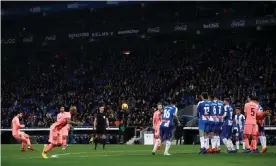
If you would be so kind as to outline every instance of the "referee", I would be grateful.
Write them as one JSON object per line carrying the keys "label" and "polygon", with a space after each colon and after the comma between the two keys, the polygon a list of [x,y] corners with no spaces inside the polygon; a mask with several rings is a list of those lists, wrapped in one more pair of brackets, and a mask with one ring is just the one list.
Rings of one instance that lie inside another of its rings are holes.
{"label": "referee", "polygon": [[104,107],[103,104],[100,108],[99,106],[99,113],[95,116],[94,123],[94,130],[96,133],[94,140],[95,150],[97,149],[97,146],[100,140],[102,141],[103,149],[105,149],[106,139],[106,127],[109,128],[109,121],[107,117],[107,115],[104,111]]}

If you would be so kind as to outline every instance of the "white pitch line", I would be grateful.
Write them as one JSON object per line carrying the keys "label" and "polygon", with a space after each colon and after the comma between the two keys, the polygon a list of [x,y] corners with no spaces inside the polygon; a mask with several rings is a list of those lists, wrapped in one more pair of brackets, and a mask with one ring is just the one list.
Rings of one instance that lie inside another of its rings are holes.
{"label": "white pitch line", "polygon": [[[68,153],[54,154],[58,157],[59,156],[78,155],[81,154],[85,154],[92,153],[92,154],[88,156],[89,155],[81,156],[73,156],[76,157],[83,157],[81,158],[90,157],[100,157],[113,156],[117,156],[134,155],[140,155],[138,156],[149,155],[151,152],[151,150],[141,150],[129,151],[125,150],[127,151],[100,151],[103,152],[108,154],[105,154],[101,154],[103,155],[96,154],[92,152],[82,152],[72,153]],[[22,160],[35,159],[39,159],[42,157],[32,157],[28,158],[16,158]],[[147,154],[133,154],[136,152],[150,152]],[[180,152],[188,153],[192,153],[192,151],[182,151]],[[109,154],[107,153],[115,153],[113,152],[118,153],[125,153],[123,154]],[[178,153],[177,150],[176,153]],[[130,153],[132,154],[127,154]]]}

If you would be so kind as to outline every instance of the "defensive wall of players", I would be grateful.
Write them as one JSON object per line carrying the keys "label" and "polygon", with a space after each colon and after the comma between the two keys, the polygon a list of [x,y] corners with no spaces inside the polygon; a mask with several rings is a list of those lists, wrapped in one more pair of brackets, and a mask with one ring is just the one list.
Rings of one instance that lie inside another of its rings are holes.
{"label": "defensive wall of players", "polygon": [[[185,144],[190,144],[197,143],[198,131],[198,127],[184,127],[184,132],[183,139],[185,140]],[[21,131],[25,131],[31,136],[49,135],[48,134],[49,128],[24,128],[26,129],[21,129]],[[14,140],[11,135],[11,129],[0,129],[1,131],[1,139],[2,143],[8,144],[11,143],[15,143]],[[72,128],[74,136],[75,135],[82,134],[86,134],[88,135],[93,134],[93,128],[77,127],[73,127],[75,128]],[[132,137],[137,136],[140,130],[135,130],[138,128],[132,127],[127,127],[126,130],[126,139],[127,141],[131,139]],[[276,135],[276,127],[270,126],[269,127],[265,127],[266,134],[269,135]],[[119,133],[119,129],[114,127],[110,127],[112,128],[107,129],[108,133],[112,135],[116,135]]]}

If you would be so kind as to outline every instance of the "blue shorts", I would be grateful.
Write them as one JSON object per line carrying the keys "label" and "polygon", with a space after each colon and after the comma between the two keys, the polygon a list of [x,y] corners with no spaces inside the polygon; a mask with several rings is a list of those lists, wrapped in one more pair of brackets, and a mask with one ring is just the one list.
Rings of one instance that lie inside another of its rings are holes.
{"label": "blue shorts", "polygon": [[221,137],[226,138],[228,139],[232,137],[232,126],[224,125],[222,126]]}
{"label": "blue shorts", "polygon": [[239,128],[238,129],[236,135],[237,136],[239,141],[242,141],[243,139],[244,131]]}
{"label": "blue shorts", "polygon": [[200,121],[199,120],[198,125],[199,130],[201,130],[205,132],[209,132],[209,122],[207,121]]}
{"label": "blue shorts", "polygon": [[216,133],[220,132],[220,130],[221,126],[220,126],[219,122],[209,122],[209,124],[207,126],[206,132],[212,132]]}
{"label": "blue shorts", "polygon": [[264,133],[264,126],[259,126],[258,129],[259,134],[260,133]]}
{"label": "blue shorts", "polygon": [[169,140],[172,136],[173,126],[166,127],[162,126],[160,126],[160,136],[162,140]]}

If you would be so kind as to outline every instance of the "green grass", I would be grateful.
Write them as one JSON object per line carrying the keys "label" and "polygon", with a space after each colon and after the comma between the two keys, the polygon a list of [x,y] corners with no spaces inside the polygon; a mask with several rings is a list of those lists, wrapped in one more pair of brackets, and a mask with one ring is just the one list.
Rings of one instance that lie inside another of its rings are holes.
{"label": "green grass", "polygon": [[34,145],[36,151],[21,152],[19,143],[17,145],[1,145],[1,161],[3,166],[16,166],[20,165],[27,166],[89,166],[97,165],[118,166],[223,166],[248,166],[275,165],[276,161],[276,146],[270,147],[267,153],[263,154],[245,154],[241,153],[231,154],[227,154],[223,152],[219,154],[211,154],[201,155],[197,154],[199,147],[190,145],[180,146],[172,146],[170,150],[171,156],[163,156],[163,151],[158,151],[154,157],[151,153],[152,146],[136,145],[107,145],[107,150],[103,151],[101,146],[99,146],[97,151],[94,151],[92,145],[70,145],[64,152],[59,147],[49,152],[48,157],[54,154],[58,155],[58,158],[52,159],[45,159],[41,158],[41,151],[44,145]]}

